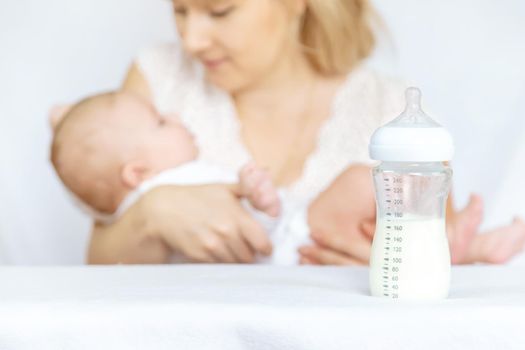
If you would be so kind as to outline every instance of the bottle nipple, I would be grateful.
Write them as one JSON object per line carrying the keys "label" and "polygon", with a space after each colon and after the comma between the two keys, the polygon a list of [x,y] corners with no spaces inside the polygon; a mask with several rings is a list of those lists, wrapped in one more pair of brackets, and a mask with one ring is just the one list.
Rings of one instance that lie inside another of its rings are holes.
{"label": "bottle nipple", "polygon": [[439,127],[440,125],[426,115],[422,109],[421,104],[422,94],[419,88],[413,87],[408,87],[405,92],[405,96],[406,104],[404,112],[397,118],[392,121],[388,126],[415,127]]}
{"label": "bottle nipple", "polygon": [[421,91],[417,88],[411,87],[406,90],[405,94],[406,98],[406,107],[405,112],[412,121],[416,121],[414,119],[417,115],[422,113],[421,104]]}

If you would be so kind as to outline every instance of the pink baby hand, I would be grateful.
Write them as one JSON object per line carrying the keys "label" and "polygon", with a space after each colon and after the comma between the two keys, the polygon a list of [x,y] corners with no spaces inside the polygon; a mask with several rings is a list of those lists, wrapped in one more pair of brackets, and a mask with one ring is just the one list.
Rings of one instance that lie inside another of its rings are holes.
{"label": "pink baby hand", "polygon": [[254,208],[263,212],[273,217],[277,217],[280,213],[281,209],[281,204],[277,190],[273,184],[269,174],[265,171],[257,167],[255,163],[251,162],[242,168],[239,174],[239,181],[242,195],[249,201]]}
{"label": "pink baby hand", "polygon": [[508,262],[514,257],[523,251],[525,246],[525,221],[516,217],[510,225],[495,229],[483,234],[476,235],[470,247],[466,258],[467,262],[474,263],[478,262],[482,263],[497,264],[503,264]]}

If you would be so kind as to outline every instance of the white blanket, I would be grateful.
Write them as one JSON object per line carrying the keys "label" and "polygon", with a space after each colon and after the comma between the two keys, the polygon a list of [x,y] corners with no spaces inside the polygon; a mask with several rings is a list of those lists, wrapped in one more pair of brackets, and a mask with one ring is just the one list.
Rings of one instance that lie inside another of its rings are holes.
{"label": "white blanket", "polygon": [[428,303],[410,303],[374,298],[368,295],[367,268],[245,266],[187,266],[30,268],[24,267],[0,268],[0,349],[23,349],[230,349],[322,349],[441,350],[462,349],[525,349],[525,269],[514,267],[462,267],[453,269],[451,297],[446,300]]}

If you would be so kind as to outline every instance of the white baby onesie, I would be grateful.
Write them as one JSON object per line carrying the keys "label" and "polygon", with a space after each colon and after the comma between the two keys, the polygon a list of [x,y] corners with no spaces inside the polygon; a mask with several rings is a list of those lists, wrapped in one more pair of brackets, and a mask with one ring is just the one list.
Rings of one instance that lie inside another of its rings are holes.
{"label": "white baby onesie", "polygon": [[[282,265],[294,265],[298,263],[299,257],[297,250],[300,246],[310,243],[309,234],[309,228],[307,222],[307,213],[308,203],[299,203],[291,199],[284,190],[280,190],[279,195],[281,202],[281,215],[277,218],[273,218],[251,207],[247,200],[243,200],[243,205],[264,228],[269,233],[273,248],[272,256],[257,258],[259,263]],[[219,183],[238,183],[237,174],[202,161],[194,161],[162,172],[156,176],[145,181],[124,199],[112,219],[119,217],[143,195],[147,192],[156,187],[164,185],[197,185]],[[174,257],[173,262],[182,262],[179,257]]]}

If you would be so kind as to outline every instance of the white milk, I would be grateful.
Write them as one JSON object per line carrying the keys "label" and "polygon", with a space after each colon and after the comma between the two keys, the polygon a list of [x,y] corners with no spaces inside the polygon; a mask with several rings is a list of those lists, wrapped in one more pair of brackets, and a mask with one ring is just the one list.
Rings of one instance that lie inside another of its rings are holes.
{"label": "white milk", "polygon": [[450,285],[450,271],[451,265],[449,248],[447,239],[444,219],[427,219],[407,218],[402,220],[381,218],[378,222],[372,248],[370,267],[370,285],[372,295],[391,298],[408,299],[438,299],[447,297]]}

